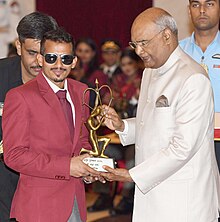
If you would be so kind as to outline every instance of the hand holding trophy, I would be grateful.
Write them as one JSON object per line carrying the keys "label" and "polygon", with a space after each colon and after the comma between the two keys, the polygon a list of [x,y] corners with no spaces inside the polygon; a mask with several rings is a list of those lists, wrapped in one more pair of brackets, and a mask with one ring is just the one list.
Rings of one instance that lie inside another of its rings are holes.
{"label": "hand holding trophy", "polygon": [[105,170],[101,166],[105,165],[115,168],[114,159],[110,158],[104,154],[104,152],[110,142],[111,139],[107,137],[97,135],[97,131],[101,126],[103,123],[105,119],[104,113],[102,110],[102,103],[100,93],[100,91],[104,88],[108,89],[110,94],[110,98],[108,106],[110,106],[113,98],[112,96],[112,92],[109,86],[107,85],[103,85],[99,87],[97,78],[96,80],[96,88],[87,88],[84,92],[83,97],[83,101],[84,101],[85,95],[88,91],[94,91],[96,96],[95,100],[95,104],[93,108],[84,102],[84,104],[85,105],[92,109],[91,113],[89,117],[86,122],[86,126],[89,131],[89,136],[90,142],[92,146],[92,150],[89,150],[82,148],[80,153],[89,153],[93,157],[85,158],[83,161],[91,167],[98,171],[100,171],[105,172]]}

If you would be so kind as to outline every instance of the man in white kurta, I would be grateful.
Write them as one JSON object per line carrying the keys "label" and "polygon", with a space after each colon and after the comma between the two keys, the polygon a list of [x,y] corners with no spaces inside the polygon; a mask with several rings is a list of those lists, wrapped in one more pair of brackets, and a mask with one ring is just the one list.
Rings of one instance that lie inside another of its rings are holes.
{"label": "man in white kurta", "polygon": [[136,153],[136,166],[130,170],[105,168],[110,172],[101,174],[109,181],[134,181],[136,185],[133,218],[134,222],[212,222],[218,220],[219,194],[219,176],[214,151],[213,132],[214,128],[213,121],[214,110],[213,99],[213,94],[210,82],[205,70],[181,50],[178,44],[176,23],[168,13],[158,8],[150,8],[139,15],[135,20],[132,26],[131,33],[132,42],[130,44],[142,59],[146,68],[143,74],[137,114],[136,118],[121,120],[113,109],[104,106],[106,115],[105,124],[110,128],[118,131],[122,144],[127,145],[135,143]]}

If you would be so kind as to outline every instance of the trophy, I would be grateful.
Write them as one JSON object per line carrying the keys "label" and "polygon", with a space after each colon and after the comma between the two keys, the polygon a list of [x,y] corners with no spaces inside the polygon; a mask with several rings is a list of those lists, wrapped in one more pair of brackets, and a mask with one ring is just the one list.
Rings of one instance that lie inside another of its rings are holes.
{"label": "trophy", "polygon": [[[84,105],[88,106],[91,110],[90,116],[89,117],[86,122],[86,126],[89,131],[89,139],[92,146],[92,150],[88,150],[83,148],[81,149],[80,154],[84,153],[88,153],[93,157],[90,157],[86,158],[82,161],[87,164],[91,167],[98,171],[107,172],[101,167],[104,165],[110,166],[111,168],[115,168],[115,163],[114,159],[110,158],[104,154],[104,152],[109,144],[111,139],[109,137],[101,136],[97,135],[97,131],[101,126],[105,120],[105,116],[102,109],[102,102],[100,94],[100,92],[104,87],[108,90],[110,94],[110,98],[109,102],[108,107],[110,106],[113,98],[111,88],[107,85],[102,85],[100,88],[99,85],[97,78],[95,82],[96,88],[88,88],[84,91],[83,96],[83,105]],[[95,103],[94,107],[89,106],[89,104],[86,104],[85,100],[85,96],[87,92],[88,92],[91,91],[95,92],[96,97],[95,98]]]}

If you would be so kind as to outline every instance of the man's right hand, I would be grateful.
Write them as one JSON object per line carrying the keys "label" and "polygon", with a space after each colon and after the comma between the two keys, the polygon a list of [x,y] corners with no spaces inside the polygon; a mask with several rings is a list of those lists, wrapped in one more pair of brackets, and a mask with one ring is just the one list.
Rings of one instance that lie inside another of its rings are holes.
{"label": "man's right hand", "polygon": [[100,173],[87,165],[82,161],[84,160],[82,159],[87,158],[91,156],[88,154],[84,154],[79,156],[73,157],[71,158],[70,165],[70,175],[74,177],[78,177],[95,176],[93,177],[97,176],[97,178],[100,174]]}
{"label": "man's right hand", "polygon": [[103,113],[104,117],[105,115],[105,119],[104,123],[109,129],[114,130],[120,131],[124,131],[124,122],[122,120],[113,108],[106,105],[102,105]]}

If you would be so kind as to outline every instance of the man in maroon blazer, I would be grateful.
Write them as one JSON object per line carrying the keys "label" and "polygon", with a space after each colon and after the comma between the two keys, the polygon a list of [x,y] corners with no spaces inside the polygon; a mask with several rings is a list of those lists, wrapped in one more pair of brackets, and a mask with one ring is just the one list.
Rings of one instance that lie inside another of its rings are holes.
{"label": "man in maroon blazer", "polygon": [[[55,222],[86,221],[86,210],[84,186],[81,178],[90,175],[97,176],[100,174],[82,162],[83,158],[88,157],[88,153],[79,157],[79,153],[82,147],[90,150],[90,145],[88,141],[88,132],[84,124],[89,115],[89,110],[84,106],[82,101],[83,93],[87,86],[84,84],[74,80],[66,78],[71,70],[75,66],[77,59],[74,55],[74,44],[71,35],[61,29],[57,29],[46,33],[41,43],[41,52],[38,56],[39,65],[42,66],[42,72],[33,80],[24,85],[13,89],[7,94],[3,112],[3,130],[4,152],[5,163],[11,168],[21,173],[16,192],[13,199],[11,211],[11,216],[22,222]],[[71,109],[71,119],[74,123],[69,127],[69,121],[65,115],[58,97],[56,93],[62,89],[66,94],[66,99],[64,99]],[[89,99],[87,96],[86,100],[87,104]]]}

